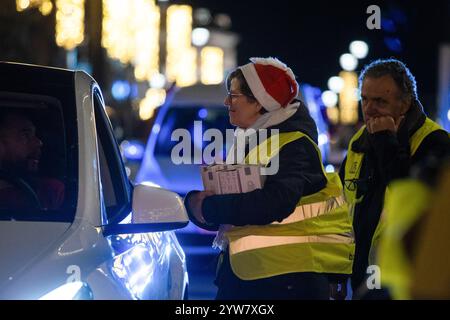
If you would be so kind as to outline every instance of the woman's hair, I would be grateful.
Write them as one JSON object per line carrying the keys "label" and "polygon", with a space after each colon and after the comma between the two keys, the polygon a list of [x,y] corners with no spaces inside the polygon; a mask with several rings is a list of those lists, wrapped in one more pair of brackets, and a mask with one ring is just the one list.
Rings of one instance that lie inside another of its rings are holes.
{"label": "woman's hair", "polygon": [[[237,68],[229,74],[226,80],[226,88],[229,93],[229,91],[231,86],[231,82],[233,79],[237,79],[239,84],[239,88],[242,94],[244,94],[249,102],[256,102],[257,100],[253,94],[243,74],[241,69]],[[267,112],[267,111],[263,106],[260,111],[260,114],[263,114]]]}

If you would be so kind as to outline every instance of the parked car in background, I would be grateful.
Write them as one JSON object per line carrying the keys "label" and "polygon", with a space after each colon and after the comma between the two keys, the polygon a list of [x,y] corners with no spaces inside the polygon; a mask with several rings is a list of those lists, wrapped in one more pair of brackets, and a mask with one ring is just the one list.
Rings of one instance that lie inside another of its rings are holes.
{"label": "parked car in background", "polygon": [[21,207],[12,207],[6,202],[0,204],[0,299],[186,299],[188,284],[185,256],[173,230],[186,227],[188,219],[182,200],[176,193],[149,185],[144,182],[134,185],[128,180],[118,147],[109,121],[104,109],[104,103],[101,91],[94,79],[84,72],[12,63],[0,63],[0,111],[11,110],[18,112],[32,122],[36,130],[36,135],[42,142],[42,151],[32,160],[39,163],[39,171],[32,179],[50,179],[58,184],[63,191],[59,204],[51,208],[45,207],[28,179],[0,172],[0,195],[7,187],[26,200]]}
{"label": "parked car in background", "polygon": [[[181,88],[160,108],[149,136],[140,168],[136,177],[136,181],[149,181],[175,192],[183,196],[190,190],[199,190],[203,188],[200,176],[200,164],[194,164],[194,156],[197,151],[203,152],[206,143],[202,141],[203,134],[207,129],[214,128],[219,129],[224,135],[226,129],[233,128],[229,122],[227,108],[222,104],[226,93],[223,85],[193,85],[195,86]],[[191,144],[191,164],[176,165],[171,158],[172,149],[179,141],[171,141],[172,133],[177,129],[187,129],[192,137]],[[198,135],[194,134],[194,121],[201,121],[202,129]]]}

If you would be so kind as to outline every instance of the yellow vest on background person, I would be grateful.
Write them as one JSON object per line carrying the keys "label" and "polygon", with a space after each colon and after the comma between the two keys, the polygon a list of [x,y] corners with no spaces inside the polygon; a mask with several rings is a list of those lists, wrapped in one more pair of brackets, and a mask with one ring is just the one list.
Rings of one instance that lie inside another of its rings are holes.
{"label": "yellow vest on background person", "polygon": [[406,250],[404,240],[405,236],[419,219],[430,204],[431,192],[430,188],[423,183],[415,179],[405,179],[392,182],[389,186],[390,192],[385,201],[385,229],[380,238],[377,256],[377,262],[381,271],[381,286],[388,289],[393,299],[401,300],[410,299],[410,293],[412,266],[410,256]]}
{"label": "yellow vest on background person", "polygon": [[[354,216],[354,212],[356,205],[362,201],[364,197],[364,194],[357,198],[357,185],[355,184],[347,183],[347,181],[357,180],[360,176],[360,172],[365,154],[352,151],[352,145],[362,134],[366,126],[362,126],[358,132],[354,135],[350,141],[345,165],[344,190],[345,199],[349,207],[351,219],[353,220]],[[425,138],[434,131],[443,129],[442,127],[427,117],[423,124],[409,139],[411,157],[414,155]],[[371,248],[376,248],[378,242],[385,226],[383,214],[382,215],[372,238],[372,244]],[[375,264],[374,258],[377,254],[371,249],[369,256],[369,264]],[[386,189],[385,200],[390,190]]]}
{"label": "yellow vest on background person", "polygon": [[450,159],[447,159],[438,172],[437,186],[433,189],[425,219],[421,222],[421,226],[419,232],[414,248],[414,255],[412,264],[410,290],[412,298],[417,299],[450,299],[450,253],[449,249],[450,243],[450,216],[449,212],[450,204],[450,198],[447,193],[450,189]]}
{"label": "yellow vest on background person", "polygon": [[[230,263],[233,271],[240,279],[247,280],[260,279],[288,273],[305,272],[351,274],[354,251],[354,241],[351,222],[348,215],[348,208],[342,198],[342,186],[339,177],[336,173],[326,173],[322,165],[320,151],[315,143],[306,135],[300,132],[290,132],[272,136],[250,151],[246,158],[246,163],[250,159],[258,159],[259,164],[267,166],[273,156],[277,155],[283,146],[299,139],[306,139],[314,145],[321,163],[322,170],[327,179],[327,186],[315,194],[302,197],[295,210],[281,222],[276,222],[266,225],[251,225],[239,227],[234,227],[226,233],[229,243]],[[279,139],[278,147],[271,147],[273,139]]]}

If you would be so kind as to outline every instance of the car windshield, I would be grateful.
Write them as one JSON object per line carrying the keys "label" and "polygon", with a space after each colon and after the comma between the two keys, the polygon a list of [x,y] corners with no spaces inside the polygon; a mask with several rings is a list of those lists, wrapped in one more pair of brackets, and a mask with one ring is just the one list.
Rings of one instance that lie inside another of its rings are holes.
{"label": "car windshield", "polygon": [[[199,105],[179,106],[175,105],[170,107],[160,127],[155,148],[155,157],[170,157],[173,147],[180,142],[178,140],[172,141],[171,138],[172,133],[177,129],[185,129],[189,131],[191,138],[191,151],[195,148],[203,150],[206,146],[208,142],[203,142],[204,139],[194,139],[194,121],[201,121],[202,131],[202,136],[205,131],[212,128],[220,130],[225,138],[225,130],[233,128],[229,121],[227,110],[224,106],[203,106]],[[194,157],[194,151],[190,154]],[[225,147],[223,151],[225,153]]]}
{"label": "car windshield", "polygon": [[73,91],[68,88],[62,88],[55,94],[48,94],[49,88],[44,85],[34,92],[0,91],[0,220],[45,221],[72,222],[75,214],[77,196],[77,145],[75,97]]}

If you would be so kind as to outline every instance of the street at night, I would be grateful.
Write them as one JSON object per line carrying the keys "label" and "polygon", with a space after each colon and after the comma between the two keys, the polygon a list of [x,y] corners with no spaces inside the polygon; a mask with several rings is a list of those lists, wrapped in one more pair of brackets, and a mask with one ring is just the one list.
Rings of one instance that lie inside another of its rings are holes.
{"label": "street at night", "polygon": [[[185,317],[256,316],[281,319],[296,306],[281,301],[342,300],[352,308],[352,300],[450,300],[449,208],[450,162],[450,1],[319,1],[103,0],[2,0],[0,12],[0,300],[158,300],[173,319]],[[167,304],[167,300],[192,300],[186,304]]]}

